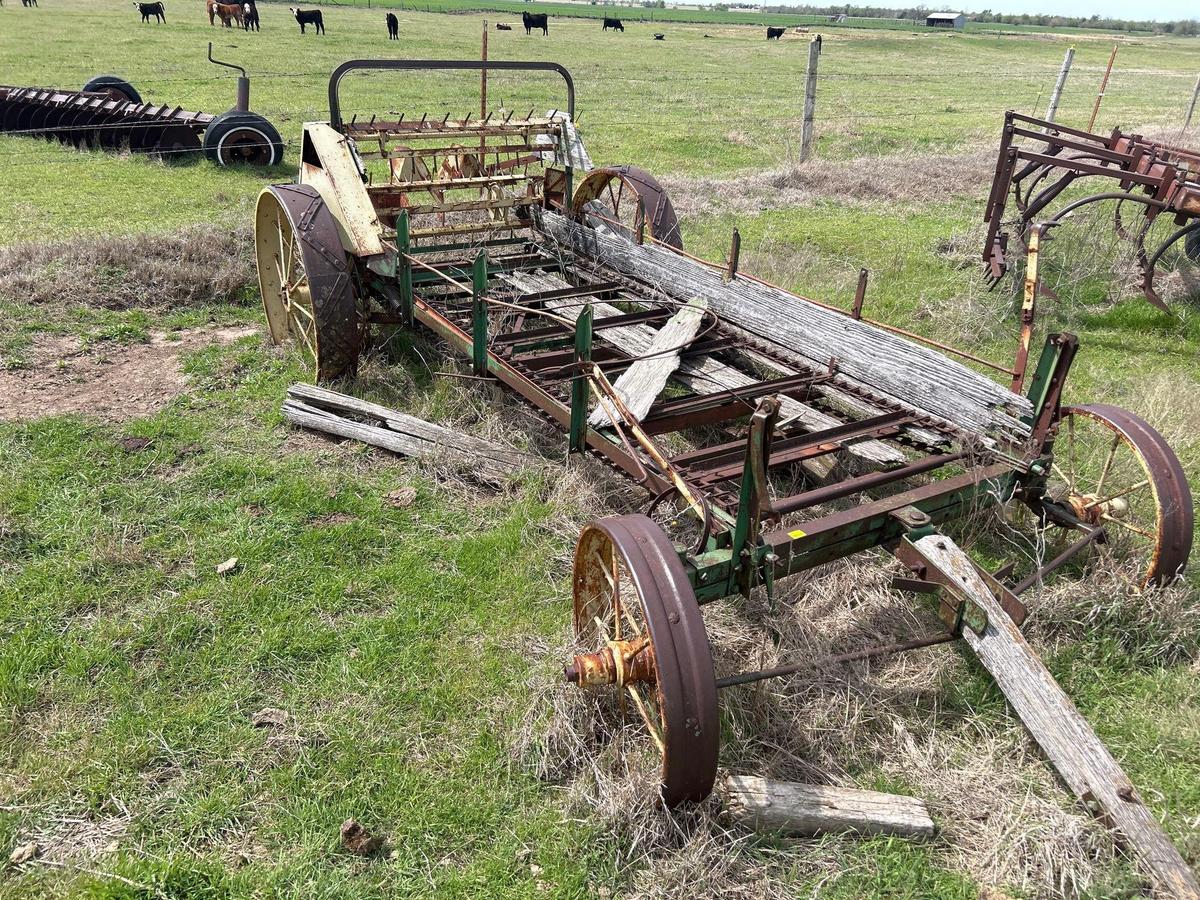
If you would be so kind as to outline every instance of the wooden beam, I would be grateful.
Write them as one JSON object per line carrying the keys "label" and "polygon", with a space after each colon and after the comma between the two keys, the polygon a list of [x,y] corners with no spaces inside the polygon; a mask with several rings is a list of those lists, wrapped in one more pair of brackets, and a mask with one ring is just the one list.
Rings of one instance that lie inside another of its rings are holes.
{"label": "wooden beam", "polygon": [[288,396],[282,407],[283,416],[292,424],[360,441],[410,457],[445,460],[470,466],[488,481],[501,482],[532,463],[531,458],[512,449],[363,400],[311,385],[297,384],[288,389]]}
{"label": "wooden beam", "polygon": [[[680,363],[682,349],[693,340],[703,319],[705,306],[701,299],[686,304],[656,331],[647,349],[619,377],[613,385],[628,411],[636,417],[638,424],[642,421]],[[602,427],[614,424],[603,406],[597,406],[589,418],[591,427]]]}
{"label": "wooden beam", "polygon": [[966,554],[948,538],[934,534],[906,544],[959,588],[953,593],[977,606],[986,617],[986,625],[980,632],[964,626],[963,637],[995,681],[1020,719],[1073,793],[1115,830],[1118,839],[1131,850],[1143,872],[1151,879],[1161,897],[1200,899],[1200,884],[1116,760],[1058,684],[988,588]]}
{"label": "wooden beam", "polygon": [[917,798],[849,788],[775,781],[753,776],[731,775],[724,780],[721,793],[727,810],[734,821],[759,829],[802,835],[814,835],[846,831],[869,835],[883,834],[917,838],[930,838],[934,832],[934,824],[923,801]]}

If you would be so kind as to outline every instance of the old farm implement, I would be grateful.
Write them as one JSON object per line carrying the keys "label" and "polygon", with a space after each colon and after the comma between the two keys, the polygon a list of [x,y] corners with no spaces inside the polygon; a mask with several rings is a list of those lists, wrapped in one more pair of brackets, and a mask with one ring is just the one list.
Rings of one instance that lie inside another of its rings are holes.
{"label": "old farm implement", "polygon": [[113,75],[100,75],[87,82],[78,92],[50,88],[0,86],[0,133],[58,140],[80,149],[92,148],[174,156],[203,152],[213,161],[221,165],[241,164],[272,165],[283,161],[283,142],[277,130],[264,117],[249,110],[249,80],[243,68],[213,59],[211,43],[207,58],[215,64],[240,71],[234,108],[218,115],[144,102],[135,87]]}
{"label": "old farm implement", "polygon": [[[1119,235],[1134,245],[1145,297],[1156,306],[1167,309],[1154,287],[1156,267],[1170,247],[1181,245],[1187,257],[1200,263],[1200,152],[1114,131],[1106,137],[1009,111],[1006,115],[994,179],[984,213],[987,232],[983,256],[990,278],[997,283],[1006,271],[1010,230],[1036,264],[1036,245],[1049,229],[1061,224],[1074,211],[1097,202],[1114,203],[1114,226]],[[1147,249],[1149,231],[1161,215],[1173,220],[1175,228],[1163,239]],[[1071,189],[1083,178],[1097,185],[1091,193]],[[1004,219],[1010,195],[1015,211],[1010,220]]]}
{"label": "old farm implement", "polygon": [[[1094,802],[1138,851],[1155,879],[1185,894],[1196,882],[1119,767],[1021,637],[1022,592],[1099,545],[1127,556],[1138,585],[1163,585],[1182,574],[1193,538],[1192,505],[1184,473],[1166,442],[1138,416],[1115,407],[1060,402],[1078,341],[1068,333],[1050,336],[1021,394],[950,358],[959,352],[785,291],[738,270],[737,241],[727,261],[708,263],[685,254],[668,196],[649,174],[632,167],[591,168],[574,126],[574,86],[566,69],[551,63],[360,60],[344,63],[330,77],[330,122],[305,125],[298,183],[267,187],[257,201],[256,242],[260,283],[270,334],[303,347],[319,380],[353,372],[368,329],[379,324],[424,329],[464,356],[476,375],[508,387],[564,431],[569,450],[594,454],[646,490],[646,512],[600,519],[583,529],[574,557],[574,622],[581,648],[564,670],[570,682],[619,691],[644,720],[648,746],[661,755],[661,798],[668,806],[707,796],[717,772],[721,689],[805,670],[813,662],[717,678],[701,606],[763,586],[770,595],[786,576],[872,548],[887,548],[904,566],[898,587],[937,595],[944,631],[869,652],[878,655],[962,638],[978,654],[1075,794]],[[566,110],[539,117],[483,109],[479,118],[433,114],[344,120],[338,90],[354,71],[424,69],[555,73],[566,82]],[[938,529],[973,512],[1010,501],[1031,509],[1034,526],[1064,535],[1061,554],[1021,576],[981,569]],[[1025,368],[976,362],[1020,383]]]}

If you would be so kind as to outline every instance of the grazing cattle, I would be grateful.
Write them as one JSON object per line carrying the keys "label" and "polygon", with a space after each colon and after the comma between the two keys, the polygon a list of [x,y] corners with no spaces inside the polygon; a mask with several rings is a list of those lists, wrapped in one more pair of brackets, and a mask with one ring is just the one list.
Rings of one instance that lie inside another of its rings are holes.
{"label": "grazing cattle", "polygon": [[784,34],[786,29],[783,27],[767,27],[767,40],[779,40]]}
{"label": "grazing cattle", "polygon": [[314,25],[318,34],[325,34],[325,28],[321,10],[304,10],[289,7],[289,10],[295,18],[299,24],[302,34],[306,33],[306,26],[310,24]]}
{"label": "grazing cattle", "polygon": [[247,31],[251,30],[260,31],[260,18],[255,2],[252,0],[243,4],[243,28]]}
{"label": "grazing cattle", "polygon": [[158,23],[165,23],[165,8],[163,2],[134,2],[135,7],[138,9],[143,23],[148,23],[151,16],[155,16]]}
{"label": "grazing cattle", "polygon": [[214,19],[219,17],[224,27],[232,27],[232,23],[236,21],[240,28],[244,23],[244,15],[242,3],[220,3],[213,0],[210,4],[210,25],[215,24]]}
{"label": "grazing cattle", "polygon": [[603,26],[602,30],[606,32],[610,28],[623,32],[624,28],[622,22],[618,19],[605,17],[603,21]]}
{"label": "grazing cattle", "polygon": [[508,24],[502,23],[496,23],[496,31],[512,31],[512,26]]}
{"label": "grazing cattle", "polygon": [[657,41],[661,41],[665,40],[665,33],[654,33],[653,39]]}
{"label": "grazing cattle", "polygon": [[22,0],[23,7],[37,7],[38,5],[37,0]]}
{"label": "grazing cattle", "polygon": [[533,28],[541,28],[544,36],[548,34],[548,15],[544,13],[542,14],[531,14],[526,12],[522,12],[522,18],[525,31],[528,36]]}
{"label": "grazing cattle", "polygon": [[391,40],[398,40],[398,31],[399,25],[397,16],[393,13],[389,12],[386,16],[386,22],[390,41]]}

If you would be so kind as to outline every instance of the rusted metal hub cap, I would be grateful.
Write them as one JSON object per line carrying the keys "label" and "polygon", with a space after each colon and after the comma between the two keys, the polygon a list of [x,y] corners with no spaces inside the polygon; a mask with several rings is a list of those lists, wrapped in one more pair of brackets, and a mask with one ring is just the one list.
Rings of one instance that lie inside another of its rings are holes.
{"label": "rusted metal hub cap", "polygon": [[1182,573],[1190,554],[1193,536],[1194,516],[1190,490],[1180,462],[1163,437],[1141,418],[1117,406],[1097,404],[1063,408],[1054,447],[1055,458],[1047,488],[1050,495],[1069,507],[1079,521],[1105,528],[1106,544],[1115,554],[1138,560],[1141,587],[1168,584]]}
{"label": "rusted metal hub cap", "polygon": [[575,633],[585,648],[563,672],[568,680],[584,686],[611,686],[625,695],[645,724],[651,742],[661,756],[661,798],[667,807],[703,799],[711,792],[716,773],[719,744],[719,722],[712,655],[699,607],[675,548],[658,526],[643,514],[604,518],[584,528],[576,549],[573,580]]}

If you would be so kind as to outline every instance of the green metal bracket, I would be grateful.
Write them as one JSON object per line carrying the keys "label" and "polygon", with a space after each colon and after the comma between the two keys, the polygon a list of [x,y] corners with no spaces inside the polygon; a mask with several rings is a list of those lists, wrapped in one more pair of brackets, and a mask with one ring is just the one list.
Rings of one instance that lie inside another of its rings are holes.
{"label": "green metal bracket", "polygon": [[475,376],[482,377],[488,375],[488,312],[486,298],[488,283],[488,271],[486,251],[481,250],[474,261],[472,280],[472,305],[473,369]]}
{"label": "green metal bracket", "polygon": [[397,220],[397,245],[399,252],[399,277],[401,314],[407,327],[412,327],[414,319],[413,280],[412,265],[407,255],[411,252],[409,218],[407,210],[401,210]]}
{"label": "green metal bracket", "polygon": [[760,562],[760,533],[763,512],[769,510],[769,489],[766,476],[772,438],[779,411],[779,400],[773,396],[761,400],[751,419],[739,496],[738,515],[731,546],[733,566],[730,579],[739,583],[728,586],[731,591],[738,590],[748,596],[756,581]]}
{"label": "green metal bracket", "polygon": [[586,448],[587,434],[587,424],[590,402],[590,383],[587,368],[591,361],[593,329],[593,307],[589,302],[583,308],[576,322],[574,350],[575,371],[571,385],[570,402],[569,449],[572,452],[581,452]]}

